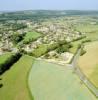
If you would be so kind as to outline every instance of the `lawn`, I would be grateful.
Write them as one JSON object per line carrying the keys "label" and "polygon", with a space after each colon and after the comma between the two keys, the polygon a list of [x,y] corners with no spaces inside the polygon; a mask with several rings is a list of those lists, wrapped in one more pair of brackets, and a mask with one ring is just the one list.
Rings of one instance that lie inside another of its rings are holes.
{"label": "lawn", "polygon": [[20,58],[20,60],[11,67],[11,69],[6,72],[1,76],[0,77],[1,78],[0,83],[4,84],[2,85],[4,86],[0,88],[0,100],[32,100],[32,98],[30,94],[29,95],[29,91],[27,83],[27,78],[28,78],[27,76],[30,69],[32,65],[33,59],[32,57],[24,55],[24,56]]}
{"label": "lawn", "polygon": [[26,33],[26,35],[23,40],[23,41],[27,43],[35,40],[41,36],[41,33],[35,32],[30,32]]}
{"label": "lawn", "polygon": [[29,86],[32,93],[34,97],[34,100],[98,100],[90,91],[80,80],[76,74],[74,73],[73,72],[71,69],[66,66],[62,66],[55,64],[50,63],[42,61],[35,61],[32,67],[31,71],[29,75]]}
{"label": "lawn", "polygon": [[93,42],[91,43],[90,43],[85,46],[85,50],[87,51],[86,54],[85,54],[79,58],[79,62],[78,62],[80,67],[83,72],[94,85],[98,88],[98,42]]}
{"label": "lawn", "polygon": [[0,56],[0,64],[5,63],[12,55],[12,53],[8,52]]}

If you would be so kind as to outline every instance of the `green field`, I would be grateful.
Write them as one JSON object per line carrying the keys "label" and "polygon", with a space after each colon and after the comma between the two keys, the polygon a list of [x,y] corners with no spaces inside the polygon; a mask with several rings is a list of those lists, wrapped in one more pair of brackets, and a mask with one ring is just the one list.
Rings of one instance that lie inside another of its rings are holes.
{"label": "green field", "polygon": [[32,56],[38,57],[46,53],[48,49],[48,45],[44,44],[40,45],[37,49],[34,50],[32,54],[34,55]]}
{"label": "green field", "polygon": [[79,46],[82,42],[83,41],[87,39],[85,38],[81,39],[76,41],[74,41],[70,44],[72,44],[72,46],[69,50],[69,52],[73,53],[74,54],[75,54]]}
{"label": "green field", "polygon": [[80,24],[76,26],[76,30],[81,31],[79,32],[87,33],[85,34],[87,37],[87,39],[94,40],[98,40],[98,25],[84,24]]}
{"label": "green field", "polygon": [[27,78],[28,78],[27,76],[29,71],[31,67],[33,62],[33,58],[29,56],[25,56],[27,55],[23,56],[24,57],[20,58],[20,60],[11,67],[11,69],[6,72],[1,76],[0,77],[1,81],[0,79],[0,83],[4,84],[2,85],[4,86],[0,88],[0,100],[32,100],[32,98],[30,94],[29,95],[29,91],[27,83]]}
{"label": "green field", "polygon": [[79,58],[79,62],[78,63],[80,67],[83,72],[94,85],[98,88],[98,41],[95,42],[93,42],[88,44],[87,43],[84,49],[86,50],[86,54],[85,54]]}
{"label": "green field", "polygon": [[8,52],[0,56],[0,64],[5,63],[12,55],[12,53]]}
{"label": "green field", "polygon": [[81,32],[86,32],[87,33],[95,31],[98,31],[98,25],[86,24],[87,23],[83,24],[78,24],[76,27],[77,30]]}
{"label": "green field", "polygon": [[75,54],[79,46],[79,45],[81,42],[76,41],[72,43],[72,47],[68,50],[72,53]]}
{"label": "green field", "polygon": [[50,63],[49,63],[42,61],[35,61],[35,62],[32,67],[31,71],[29,75],[29,86],[33,96],[34,96],[34,100],[98,100],[90,91],[80,80],[76,74],[74,73],[73,72],[71,69],[66,66],[62,66]]}
{"label": "green field", "polygon": [[23,41],[27,43],[35,40],[41,36],[41,33],[35,32],[30,32],[26,33],[26,36],[25,36]]}

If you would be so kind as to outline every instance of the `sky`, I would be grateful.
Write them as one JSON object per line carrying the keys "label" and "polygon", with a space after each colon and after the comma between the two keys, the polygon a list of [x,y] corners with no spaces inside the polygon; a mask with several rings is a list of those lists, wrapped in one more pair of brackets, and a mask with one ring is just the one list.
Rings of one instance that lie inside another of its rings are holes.
{"label": "sky", "polygon": [[0,0],[0,11],[9,11],[24,10],[98,10],[98,0]]}

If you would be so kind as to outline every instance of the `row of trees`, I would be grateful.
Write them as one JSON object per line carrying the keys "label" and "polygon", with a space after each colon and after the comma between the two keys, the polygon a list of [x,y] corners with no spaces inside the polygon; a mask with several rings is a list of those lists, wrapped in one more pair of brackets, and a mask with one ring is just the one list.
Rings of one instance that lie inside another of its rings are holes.
{"label": "row of trees", "polygon": [[19,60],[22,55],[19,53],[17,53],[13,55],[8,59],[4,62],[5,63],[0,64],[0,76],[2,74],[12,66],[15,62]]}

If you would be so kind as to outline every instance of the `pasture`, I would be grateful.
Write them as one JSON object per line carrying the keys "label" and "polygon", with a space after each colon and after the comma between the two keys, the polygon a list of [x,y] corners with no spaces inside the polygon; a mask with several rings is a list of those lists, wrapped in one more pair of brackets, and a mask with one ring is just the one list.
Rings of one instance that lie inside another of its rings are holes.
{"label": "pasture", "polygon": [[35,61],[30,72],[29,77],[29,82],[28,80],[30,90],[34,98],[34,100],[98,100],[80,80],[78,76],[67,66],[62,66],[55,64],[50,63],[42,61]]}
{"label": "pasture", "polygon": [[28,73],[31,67],[33,62],[33,58],[29,56],[24,55],[24,56],[20,58],[20,60],[11,67],[10,70],[9,70],[2,75],[0,77],[0,83],[4,84],[3,85],[0,89],[0,100],[33,100],[30,94],[29,95],[29,91],[27,83]]}

